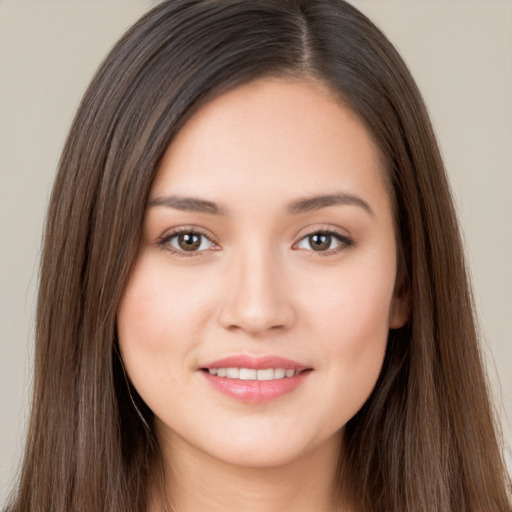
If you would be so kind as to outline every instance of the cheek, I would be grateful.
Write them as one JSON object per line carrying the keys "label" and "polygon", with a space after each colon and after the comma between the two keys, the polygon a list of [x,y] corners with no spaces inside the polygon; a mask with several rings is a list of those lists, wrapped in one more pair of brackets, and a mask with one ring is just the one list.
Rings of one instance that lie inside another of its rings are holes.
{"label": "cheek", "polygon": [[391,264],[387,269],[369,269],[367,265],[364,270],[359,272],[349,268],[333,275],[317,276],[316,286],[307,286],[302,293],[303,301],[302,312],[308,320],[311,328],[317,328],[323,333],[319,340],[329,340],[329,346],[334,350],[354,349],[356,353],[366,347],[387,338],[394,283],[394,268]]}
{"label": "cheek", "polygon": [[211,307],[211,299],[200,279],[194,279],[186,272],[169,273],[168,267],[160,262],[158,258],[145,257],[143,253],[133,271],[118,311],[118,331],[121,345],[128,350],[131,346],[139,348],[150,355],[162,352],[167,352],[171,349],[176,352],[182,350],[197,338],[206,317],[205,311]]}
{"label": "cheek", "polygon": [[[308,318],[309,326],[317,341],[318,353],[322,360],[322,366],[327,369],[322,387],[325,391],[326,403],[339,404],[339,424],[345,424],[362,406],[372,392],[381,370],[386,349],[389,330],[389,314],[393,289],[393,280],[381,277],[387,274],[367,272],[365,280],[356,273],[351,273],[332,280],[330,285],[325,284],[317,289],[318,294],[309,294]],[[392,269],[389,275],[394,275]]]}
{"label": "cheek", "polygon": [[329,306],[318,312],[322,319],[317,325],[321,326],[319,337],[324,352],[330,359],[329,366],[336,366],[339,376],[350,375],[352,379],[360,377],[374,379],[375,373],[379,373],[388,338],[389,300],[370,295],[359,298],[356,294],[338,295],[337,301],[333,301]]}
{"label": "cheek", "polygon": [[143,252],[133,270],[118,310],[117,325],[119,344],[127,374],[137,390],[152,410],[162,398],[162,390],[175,388],[177,392],[184,383],[179,378],[190,365],[190,357],[199,341],[199,334],[204,316],[206,298],[199,295],[193,280],[175,275],[169,276],[169,269],[160,263],[159,258],[145,257]]}
{"label": "cheek", "polygon": [[120,345],[125,357],[132,352],[139,352],[143,358],[156,354],[163,349],[166,333],[173,323],[169,314],[170,310],[169,306],[170,298],[157,287],[153,286],[154,282],[149,274],[140,272],[136,269],[129,282],[118,311],[118,332]]}
{"label": "cheek", "polygon": [[135,271],[131,278],[122,300],[118,311],[117,326],[119,345],[125,368],[130,379],[141,396],[147,401],[147,390],[159,385],[159,376],[168,372],[168,363],[163,356],[165,344],[164,332],[165,328],[162,323],[157,299],[158,295],[153,294],[149,285],[141,283]]}

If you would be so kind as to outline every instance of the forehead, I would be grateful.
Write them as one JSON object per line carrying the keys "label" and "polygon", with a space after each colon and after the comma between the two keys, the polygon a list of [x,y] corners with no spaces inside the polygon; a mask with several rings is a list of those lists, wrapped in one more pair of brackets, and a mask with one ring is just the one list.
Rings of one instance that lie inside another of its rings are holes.
{"label": "forehead", "polygon": [[354,188],[361,190],[383,189],[385,180],[378,150],[366,128],[354,112],[342,104],[328,88],[320,83],[294,79],[263,78],[237,87],[213,99],[197,111],[184,125],[166,151],[153,184],[150,199],[164,194],[207,195],[243,194],[247,197],[280,191],[280,195],[300,196],[342,189],[349,192]]}

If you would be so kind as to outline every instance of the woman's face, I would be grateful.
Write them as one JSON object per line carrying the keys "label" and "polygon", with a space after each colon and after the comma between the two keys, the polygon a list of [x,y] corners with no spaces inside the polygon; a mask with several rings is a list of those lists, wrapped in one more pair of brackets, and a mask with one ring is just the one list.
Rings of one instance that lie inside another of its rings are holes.
{"label": "woman's face", "polygon": [[344,425],[359,410],[372,391],[381,370],[389,329],[401,326],[406,320],[404,304],[394,297],[396,250],[391,203],[376,147],[357,115],[342,105],[321,85],[297,80],[261,79],[227,92],[204,106],[189,120],[167,150],[151,189],[139,253],[118,312],[119,341],[126,370],[136,389],[154,413],[158,438],[165,449],[240,465],[271,466],[291,462],[309,454],[338,448]]}

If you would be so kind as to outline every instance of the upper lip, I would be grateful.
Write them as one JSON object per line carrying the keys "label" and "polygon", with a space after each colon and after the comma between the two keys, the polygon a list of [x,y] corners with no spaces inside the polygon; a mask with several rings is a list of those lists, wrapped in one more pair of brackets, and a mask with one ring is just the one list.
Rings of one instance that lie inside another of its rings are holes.
{"label": "upper lip", "polygon": [[260,356],[244,355],[233,355],[210,362],[205,365],[200,367],[201,369],[224,368],[237,368],[260,369],[292,369],[297,371],[301,371],[307,369],[311,369],[311,367],[286,358],[273,355]]}

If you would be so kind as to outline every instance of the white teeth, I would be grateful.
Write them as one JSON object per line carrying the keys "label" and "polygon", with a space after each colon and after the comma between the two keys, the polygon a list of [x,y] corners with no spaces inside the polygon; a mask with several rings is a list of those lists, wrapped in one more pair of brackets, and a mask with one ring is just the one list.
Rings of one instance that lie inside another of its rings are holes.
{"label": "white teeth", "polygon": [[280,379],[285,377],[286,376],[292,376],[296,373],[295,372],[294,370],[288,370],[292,373],[290,375],[286,375],[286,370],[284,369],[275,369],[274,372],[274,378],[276,379]]}
{"label": "white teeth", "polygon": [[283,368],[271,369],[273,368],[259,370],[246,368],[210,368],[208,370],[209,374],[232,379],[266,381],[292,377],[300,373],[301,372],[291,369],[281,369]]}
{"label": "white teeth", "polygon": [[239,379],[240,377],[240,369],[238,368],[227,368],[226,371],[226,376],[229,378],[235,379]]}
{"label": "white teeth", "polygon": [[256,380],[257,378],[257,370],[253,369],[240,368],[239,372],[239,376],[240,380]]}
{"label": "white teeth", "polygon": [[273,380],[275,377],[275,370],[271,369],[264,369],[260,370],[257,370],[257,374],[256,379],[260,381],[267,380]]}

